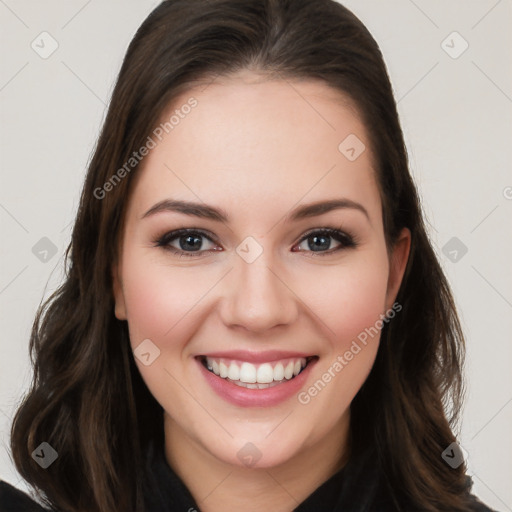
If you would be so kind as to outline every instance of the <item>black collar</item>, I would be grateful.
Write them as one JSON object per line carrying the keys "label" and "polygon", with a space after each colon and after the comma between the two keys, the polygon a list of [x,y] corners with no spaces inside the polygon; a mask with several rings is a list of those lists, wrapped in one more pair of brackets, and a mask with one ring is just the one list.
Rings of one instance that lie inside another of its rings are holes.
{"label": "black collar", "polygon": [[[295,507],[294,512],[348,512],[352,511],[363,512],[393,510],[384,499],[375,465],[372,461],[372,454],[368,453],[363,457],[351,460],[340,470],[320,486],[304,501]],[[192,510],[200,512],[199,506],[194,500],[186,486],[166,461],[163,447],[155,449],[154,445],[150,445],[148,452],[147,480],[144,494],[147,506],[147,512],[180,512]]]}

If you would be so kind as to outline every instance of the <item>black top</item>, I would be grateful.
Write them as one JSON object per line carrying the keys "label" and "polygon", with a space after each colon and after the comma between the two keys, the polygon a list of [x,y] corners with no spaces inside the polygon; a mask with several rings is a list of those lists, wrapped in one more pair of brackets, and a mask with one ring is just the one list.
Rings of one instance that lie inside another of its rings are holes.
{"label": "black top", "polygon": [[[385,493],[375,466],[369,457],[351,461],[344,467],[314,491],[308,498],[295,508],[293,512],[393,512],[393,507]],[[147,455],[147,467],[144,496],[145,496],[147,512],[183,512],[192,510],[201,511],[185,485],[167,463],[162,449],[154,450],[151,445]],[[0,512],[49,512],[36,503],[26,494],[5,482],[0,482]],[[468,512],[494,512],[472,495],[472,505]],[[468,492],[470,492],[472,481],[468,476]]]}

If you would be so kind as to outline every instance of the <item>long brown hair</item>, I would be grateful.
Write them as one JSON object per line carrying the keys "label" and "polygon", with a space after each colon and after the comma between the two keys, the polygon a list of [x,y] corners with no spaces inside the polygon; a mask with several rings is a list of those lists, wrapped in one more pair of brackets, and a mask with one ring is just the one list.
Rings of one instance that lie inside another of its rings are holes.
{"label": "long brown hair", "polygon": [[[333,0],[167,0],[158,5],[142,24],[130,44],[112,95],[108,112],[87,173],[70,244],[66,253],[66,277],[63,285],[39,308],[31,334],[30,351],[34,369],[33,384],[14,417],[11,446],[16,468],[46,502],[57,510],[76,512],[144,510],[140,477],[148,441],[161,437],[162,408],[149,393],[133,361],[126,324],[114,318],[111,268],[116,259],[126,204],[137,165],[103,195],[98,192],[146,141],[169,103],[192,84],[247,69],[291,79],[319,79],[352,98],[366,126],[377,163],[387,247],[391,247],[404,226],[412,232],[411,254],[397,300],[404,308],[383,330],[378,354],[371,373],[352,404],[351,435],[353,457],[370,445],[377,451],[377,461],[397,510],[411,505],[427,511],[466,511],[464,464],[454,470],[442,460],[441,453],[455,438],[452,429],[456,425],[463,392],[461,373],[464,341],[450,289],[427,236],[417,192],[409,172],[407,155],[390,82],[379,47],[362,23],[348,10]],[[43,440],[58,450],[58,460],[44,471],[29,456]]]}

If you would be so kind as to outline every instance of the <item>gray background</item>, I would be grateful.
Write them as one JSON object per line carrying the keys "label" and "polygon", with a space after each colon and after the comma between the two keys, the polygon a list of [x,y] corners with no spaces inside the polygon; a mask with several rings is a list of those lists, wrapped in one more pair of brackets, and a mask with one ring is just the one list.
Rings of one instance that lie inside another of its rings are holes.
{"label": "gray background", "polygon": [[[475,484],[474,492],[499,511],[512,510],[512,385],[510,332],[512,327],[512,260],[511,225],[512,197],[511,148],[512,76],[510,64],[512,0],[452,0],[440,2],[421,0],[351,0],[344,3],[360,17],[379,42],[389,68],[410,153],[411,168],[419,188],[432,239],[455,294],[468,342],[467,372],[468,394],[460,437]],[[136,0],[46,0],[0,0],[1,44],[0,89],[1,123],[0,227],[2,240],[0,256],[0,477],[23,489],[27,488],[15,472],[8,451],[8,429],[15,407],[31,379],[27,347],[32,323],[39,302],[56,288],[62,277],[63,253],[68,243],[83,177],[124,52],[137,27],[158,2]],[[31,47],[32,41],[40,53],[51,48],[51,39],[39,35],[46,30],[58,44],[57,50],[45,60]],[[470,46],[460,56],[465,40]],[[455,30],[463,37],[450,36]]]}

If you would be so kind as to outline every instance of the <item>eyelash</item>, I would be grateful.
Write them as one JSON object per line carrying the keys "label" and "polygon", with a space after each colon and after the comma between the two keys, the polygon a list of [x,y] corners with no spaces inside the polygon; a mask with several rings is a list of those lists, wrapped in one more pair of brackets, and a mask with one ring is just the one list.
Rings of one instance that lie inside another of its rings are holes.
{"label": "eyelash", "polygon": [[[344,249],[356,248],[359,244],[355,237],[340,229],[325,227],[311,230],[304,234],[297,244],[298,246],[313,235],[328,236],[338,241],[341,245],[337,248],[319,252],[303,250],[294,252],[312,252],[312,257],[329,255]],[[155,247],[160,247],[172,253],[187,257],[197,257],[205,252],[211,252],[211,250],[193,251],[184,251],[168,245],[179,237],[192,234],[199,235],[208,239],[213,243],[217,243],[209,234],[201,230],[189,228],[184,228],[174,231],[168,232],[158,238],[154,241]]]}

